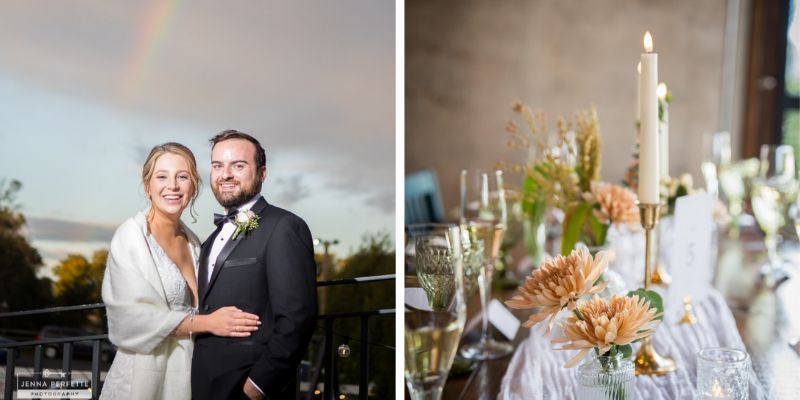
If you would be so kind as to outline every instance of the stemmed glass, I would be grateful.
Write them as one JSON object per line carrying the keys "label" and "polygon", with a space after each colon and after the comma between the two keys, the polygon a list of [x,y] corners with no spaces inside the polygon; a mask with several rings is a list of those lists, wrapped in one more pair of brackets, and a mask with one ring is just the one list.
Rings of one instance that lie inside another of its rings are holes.
{"label": "stemmed glass", "polygon": [[740,170],[736,165],[720,166],[718,178],[719,180],[719,185],[727,200],[729,212],[732,218],[731,222],[732,234],[733,237],[738,237],[739,229],[739,219],[743,211],[743,203],[746,192],[745,188],[744,179]]}
{"label": "stemmed glass", "polygon": [[[511,250],[523,236],[523,214],[521,193],[513,190],[505,189],[504,192],[506,202],[507,214],[507,227],[501,244],[496,262],[496,270],[501,271],[509,277],[513,279],[518,279],[517,272],[513,270],[512,260],[509,254]],[[491,198],[490,201],[496,201]]]}
{"label": "stemmed glass", "polygon": [[489,323],[488,308],[491,297],[491,286],[495,263],[507,225],[507,204],[505,200],[502,171],[495,171],[491,172],[477,171],[469,172],[464,169],[461,173],[460,185],[461,189],[460,220],[462,230],[466,231],[472,241],[482,241],[484,248],[484,258],[478,277],[478,286],[480,297],[482,326],[481,337],[478,342],[462,345],[461,354],[464,358],[475,360],[495,359],[510,354],[513,350],[511,343],[494,341],[489,335]]}
{"label": "stemmed glass", "polygon": [[792,221],[794,225],[796,237],[800,240],[800,195],[796,195],[795,200],[791,206],[789,212],[789,216]]}
{"label": "stemmed glass", "polygon": [[707,158],[701,165],[701,169],[706,185],[707,192],[716,197],[719,195],[719,180],[718,176],[723,168],[728,167],[731,163],[731,156],[730,133],[726,131],[722,131],[704,135],[704,142],[707,148],[706,156]]}
{"label": "stemmed glass", "polygon": [[786,222],[787,207],[793,201],[796,194],[798,182],[795,177],[794,155],[792,147],[787,145],[762,145],[761,152],[759,176],[753,180],[752,186],[751,201],[754,215],[760,227],[765,234],[764,240],[767,251],[768,261],[762,270],[767,274],[783,273],[783,262],[777,254],[777,245],[779,232]]}
{"label": "stemmed glass", "polygon": [[420,224],[408,226],[408,237],[415,245],[414,254],[418,281],[425,294],[425,300],[418,302],[415,296],[406,295],[405,310],[405,377],[410,396],[414,400],[437,400],[441,398],[443,387],[456,354],[466,318],[466,305],[464,295],[460,228],[453,224]]}

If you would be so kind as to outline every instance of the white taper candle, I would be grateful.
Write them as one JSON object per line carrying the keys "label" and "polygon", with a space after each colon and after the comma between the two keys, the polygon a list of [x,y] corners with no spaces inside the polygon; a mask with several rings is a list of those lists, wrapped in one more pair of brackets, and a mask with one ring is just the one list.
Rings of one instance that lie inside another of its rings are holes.
{"label": "white taper candle", "polygon": [[658,123],[658,107],[657,88],[658,80],[657,63],[658,65],[657,54],[652,52],[653,48],[652,37],[648,30],[644,37],[644,43],[645,53],[641,53],[642,72],[641,76],[640,121],[640,148],[638,197],[641,203],[648,204],[658,204],[660,200],[659,195],[659,146]]}
{"label": "white taper candle", "polygon": [[663,115],[659,123],[659,146],[660,176],[663,178],[669,178],[669,106],[666,99],[668,90],[666,85],[663,82],[658,84],[657,93],[660,106],[663,111]]}

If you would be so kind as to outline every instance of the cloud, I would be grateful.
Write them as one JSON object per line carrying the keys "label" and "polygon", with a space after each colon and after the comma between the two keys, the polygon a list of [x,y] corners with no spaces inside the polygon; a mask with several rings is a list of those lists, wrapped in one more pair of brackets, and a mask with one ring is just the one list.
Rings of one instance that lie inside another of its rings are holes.
{"label": "cloud", "polygon": [[33,240],[61,241],[76,242],[110,242],[115,231],[116,227],[99,224],[79,222],[52,218],[27,217],[27,227]]}
{"label": "cloud", "polygon": [[[196,151],[203,149],[209,136],[230,127],[254,134],[270,150],[305,152],[308,157],[336,167],[317,170],[332,187],[345,192],[365,192],[376,198],[387,198],[394,189],[395,78],[394,2],[347,0],[332,2],[287,1],[228,3],[206,1],[182,2],[148,53],[136,57],[140,39],[147,37],[145,22],[151,17],[148,2],[108,5],[90,1],[78,0],[67,3],[12,2],[0,4],[0,44],[4,55],[0,61],[0,74],[92,103],[109,105],[124,111],[167,119],[198,133]],[[169,127],[159,130],[144,130],[127,151],[139,166],[151,147],[169,137]],[[287,193],[287,200],[298,201]]]}
{"label": "cloud", "polygon": [[388,213],[395,213],[395,190],[379,190],[374,193],[366,200],[366,204],[374,207],[383,212]]}
{"label": "cloud", "polygon": [[[99,5],[94,2],[75,1],[68,4],[55,3],[17,2],[0,6],[0,44],[4,49],[0,72],[32,81],[49,88],[100,103],[214,127],[215,131],[234,125],[240,129],[269,135],[273,144],[344,150],[358,143],[387,140],[394,141],[394,8],[391,2],[341,1],[334,3],[287,2],[251,3],[235,5],[212,2],[183,3],[146,54],[138,54],[140,41],[149,34],[143,24],[150,16],[147,2],[130,3],[117,7]],[[124,87],[135,82],[135,88],[126,92]]]}
{"label": "cloud", "polygon": [[[326,188],[348,194],[356,194],[365,196],[365,204],[386,213],[392,213],[396,210],[394,202],[395,196],[394,153],[388,155],[376,148],[373,153],[369,154],[371,149],[359,149],[358,154],[363,153],[363,158],[355,161],[346,157],[336,157],[334,163],[318,164],[315,169],[327,172]],[[377,154],[382,157],[381,161],[375,160]]]}
{"label": "cloud", "polygon": [[276,200],[276,204],[286,207],[288,207],[301,200],[309,196],[311,193],[310,189],[302,182],[302,177],[299,175],[294,175],[284,179],[283,177],[275,179],[274,183],[269,186],[279,188],[277,193],[273,194]]}

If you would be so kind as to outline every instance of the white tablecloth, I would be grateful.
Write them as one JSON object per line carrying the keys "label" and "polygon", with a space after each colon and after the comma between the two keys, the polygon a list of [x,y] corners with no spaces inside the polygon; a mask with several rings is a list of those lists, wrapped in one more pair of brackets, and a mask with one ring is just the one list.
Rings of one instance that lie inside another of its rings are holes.
{"label": "white tablecloth", "polygon": [[[670,399],[693,400],[696,377],[696,353],[700,348],[715,347],[728,347],[746,349],[738,333],[733,315],[719,292],[712,290],[711,295],[695,304],[694,310],[699,322],[693,325],[671,324],[665,321],[658,328],[654,337],[654,345],[660,353],[671,357],[677,362],[678,368],[676,372],[660,377],[640,376],[635,378],[635,388],[634,399]],[[538,324],[516,350],[503,378],[498,399],[515,400],[565,400],[576,399],[577,380],[575,375],[578,367],[566,370],[563,366],[577,351],[557,351],[544,334],[544,324]],[[766,400],[766,392],[750,367],[750,400]],[[634,351],[639,348],[635,344]]]}

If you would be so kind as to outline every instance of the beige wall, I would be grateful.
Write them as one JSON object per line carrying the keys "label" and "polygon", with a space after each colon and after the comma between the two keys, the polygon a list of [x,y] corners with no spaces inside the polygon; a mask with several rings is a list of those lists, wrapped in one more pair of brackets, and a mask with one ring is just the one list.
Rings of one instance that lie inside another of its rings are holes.
{"label": "beige wall", "polygon": [[458,200],[458,171],[464,167],[491,167],[499,160],[522,161],[523,153],[506,148],[505,122],[513,115],[509,107],[516,98],[535,109],[545,110],[552,127],[558,115],[572,116],[576,110],[596,104],[603,143],[602,178],[608,181],[619,182],[630,159],[635,134],[636,70],[645,29],[651,31],[659,58],[659,78],[667,83],[674,96],[670,111],[670,173],[692,172],[698,185],[703,183],[698,169],[703,156],[703,133],[718,130],[726,5],[724,0],[639,1],[628,0],[578,1],[513,1],[414,0],[406,2],[406,111],[405,160],[407,173],[426,168],[436,169],[447,209],[452,209]]}

